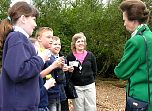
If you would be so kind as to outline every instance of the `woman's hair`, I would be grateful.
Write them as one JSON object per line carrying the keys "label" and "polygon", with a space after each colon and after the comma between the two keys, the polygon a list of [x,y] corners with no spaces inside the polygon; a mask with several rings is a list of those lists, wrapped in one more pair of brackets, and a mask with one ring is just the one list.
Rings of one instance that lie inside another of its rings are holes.
{"label": "woman's hair", "polygon": [[77,33],[72,37],[71,48],[72,51],[76,51],[76,49],[75,45],[76,41],[80,38],[83,38],[84,39],[84,43],[85,47],[84,47],[86,50],[86,46],[87,44],[85,35],[81,32],[79,33]]}
{"label": "woman's hair", "polygon": [[126,13],[126,14],[128,18],[128,20],[133,21],[133,20],[137,20],[140,24],[145,23],[147,23],[149,19],[150,13],[145,4],[145,3],[139,0],[126,0],[122,2],[119,7],[120,7],[121,11]]}
{"label": "woman's hair", "polygon": [[50,31],[53,32],[53,30],[49,27],[42,27],[40,28],[36,31],[35,38],[39,38],[37,37],[42,36],[42,33],[46,31]]}
{"label": "woman's hair", "polygon": [[13,30],[13,26],[22,15],[26,16],[24,17],[30,17],[28,16],[35,17],[37,18],[39,15],[39,13],[37,9],[31,5],[26,2],[19,2],[15,3],[12,7],[9,8],[8,13],[8,17],[5,19],[1,21],[0,26],[0,47],[3,47],[3,45],[8,34]]}

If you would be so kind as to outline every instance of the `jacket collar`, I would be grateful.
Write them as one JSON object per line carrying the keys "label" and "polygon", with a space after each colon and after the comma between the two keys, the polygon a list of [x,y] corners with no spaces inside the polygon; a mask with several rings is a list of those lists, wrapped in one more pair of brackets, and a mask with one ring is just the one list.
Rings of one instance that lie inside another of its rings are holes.
{"label": "jacket collar", "polygon": [[136,35],[141,35],[145,30],[149,30],[149,26],[148,28],[147,24],[142,24],[140,25],[136,28],[136,29],[131,35],[131,37],[134,37]]}

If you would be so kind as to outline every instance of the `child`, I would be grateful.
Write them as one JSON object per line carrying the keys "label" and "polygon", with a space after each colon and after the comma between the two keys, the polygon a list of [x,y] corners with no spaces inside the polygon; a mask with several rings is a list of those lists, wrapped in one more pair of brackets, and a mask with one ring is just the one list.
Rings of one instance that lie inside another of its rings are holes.
{"label": "child", "polygon": [[[56,81],[56,85],[48,90],[49,104],[49,109],[52,111],[61,111],[61,102],[66,100],[66,96],[64,88],[65,83],[66,85],[66,80],[64,71],[68,71],[69,69],[69,68],[64,62],[64,66],[63,64],[60,68],[55,68],[57,69],[53,70],[52,75],[55,79]],[[61,47],[61,43],[59,37],[55,36],[53,36],[52,39],[53,40],[51,45],[50,52],[51,50],[51,55],[52,55],[50,59],[54,61],[61,56],[63,56],[60,53]]]}
{"label": "child", "polygon": [[1,21],[0,28],[0,47],[3,48],[2,67],[2,73],[0,77],[0,111],[32,111],[36,111],[38,110],[39,98],[40,97],[39,86],[38,81],[39,83],[39,74],[42,69],[44,65],[44,62],[49,58],[45,55],[39,56],[37,56],[35,50],[28,38],[32,35],[33,31],[37,25],[36,24],[36,18],[38,17],[39,13],[37,9],[30,5],[25,2],[16,2],[8,11],[8,17],[5,19]]}
{"label": "child", "polygon": [[[44,67],[44,71],[43,69],[40,74],[41,74],[40,78],[39,79],[40,92],[40,96],[39,111],[49,111],[48,107],[47,109],[48,105],[48,99],[47,90],[53,86],[54,86],[55,82],[56,81],[52,78],[51,78],[44,83],[43,79],[42,80],[42,76],[44,78],[45,77],[47,73],[44,74],[45,71],[46,73],[46,70],[49,70],[49,72],[56,68],[57,67],[59,67],[61,63],[59,58],[58,60],[49,65],[49,67],[47,68]],[[46,49],[50,48],[51,45],[49,44],[52,42],[53,30],[51,28],[47,27],[41,27],[36,33],[36,38],[38,39],[34,40],[32,39],[30,40],[34,41],[35,48],[37,49],[39,55],[40,54],[46,53],[45,51],[47,50],[50,55],[50,51]],[[47,64],[48,61],[47,60],[45,64]]]}
{"label": "child", "polygon": [[[49,109],[52,111],[61,111],[61,105],[60,103],[63,98],[63,101],[66,97],[65,93],[64,92],[63,84],[65,83],[65,75],[63,71],[62,72],[62,68],[64,64],[59,68],[57,68],[50,73],[52,73],[52,77],[55,78],[56,82],[56,85],[48,90],[49,104]],[[51,62],[55,61],[57,61],[55,60],[61,56],[59,54],[61,47],[60,39],[58,37],[54,36],[52,38],[52,43],[50,49],[52,57],[51,55],[50,59],[53,61]]]}
{"label": "child", "polygon": [[51,41],[52,43],[53,30],[51,28],[47,27],[42,27],[38,29],[36,33],[35,38],[36,38],[39,45],[37,45],[37,51],[38,55],[43,55],[45,52],[50,58],[51,54],[50,56],[50,51],[48,50],[50,47]]}
{"label": "child", "polygon": [[[47,90],[50,88],[55,85],[55,79],[52,78],[47,81],[44,83],[43,79],[40,75],[39,77],[39,81],[40,91],[40,101],[38,111],[49,111],[48,106],[48,97]],[[35,51],[39,51],[37,49],[41,48],[40,47],[40,45],[38,41],[37,40],[37,39],[31,37],[30,39],[29,37],[29,39],[35,48],[37,50]]]}

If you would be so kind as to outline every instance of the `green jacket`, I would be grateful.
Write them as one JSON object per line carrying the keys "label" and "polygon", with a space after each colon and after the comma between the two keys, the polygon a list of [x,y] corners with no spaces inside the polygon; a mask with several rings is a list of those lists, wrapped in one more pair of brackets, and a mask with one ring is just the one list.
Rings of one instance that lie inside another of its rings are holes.
{"label": "green jacket", "polygon": [[[147,74],[147,70],[146,57],[145,53],[146,53],[144,40],[145,39],[141,36],[144,35],[147,41],[148,49],[149,70],[150,72],[150,82],[151,82],[150,86],[150,90],[151,96],[150,94],[151,103],[149,109],[149,111],[152,111],[152,33],[148,27],[147,25],[143,25],[143,26],[139,28],[135,34],[126,42],[123,56],[121,59],[120,63],[115,67],[114,71],[117,77],[121,79],[126,80],[130,79],[130,89],[129,94],[130,96],[144,101],[148,101],[148,93]],[[128,90],[128,84],[127,86],[127,92]]]}

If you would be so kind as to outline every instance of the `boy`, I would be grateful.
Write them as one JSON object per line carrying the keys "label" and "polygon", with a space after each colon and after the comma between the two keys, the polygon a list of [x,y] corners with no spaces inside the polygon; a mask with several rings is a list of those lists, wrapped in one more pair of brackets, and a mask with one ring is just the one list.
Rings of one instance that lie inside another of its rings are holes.
{"label": "boy", "polygon": [[[64,71],[68,71],[69,69],[69,68],[65,63],[64,61],[64,63],[60,68],[56,68],[53,72],[52,75],[55,79],[56,81],[56,85],[48,90],[49,105],[49,109],[52,111],[61,111],[61,102],[66,100],[66,96],[65,92],[64,87],[66,83],[66,80]],[[58,58],[63,55],[60,54],[61,46],[60,38],[56,36],[53,36],[52,39],[52,43],[50,49],[52,57],[51,55],[50,59],[55,61],[56,59],[57,58]]]}
{"label": "boy", "polygon": [[[60,102],[61,98],[66,99],[66,97],[65,92],[63,87],[62,89],[62,87],[65,82],[65,75],[63,71],[62,72],[62,68],[64,64],[59,68],[57,68],[50,73],[52,73],[52,77],[55,78],[56,82],[56,85],[48,90],[49,109],[52,111],[61,111],[61,106]],[[52,39],[52,43],[50,49],[51,55],[50,59],[53,61],[51,62],[56,61],[57,57],[58,59],[60,55],[59,54],[59,53],[61,49],[61,45],[59,37],[53,36]]]}
{"label": "boy", "polygon": [[[46,75],[47,74],[51,71],[57,67],[60,67],[61,63],[62,65],[62,60],[60,59],[56,60],[58,61],[52,62],[46,69],[44,66],[44,71],[43,69],[40,73],[41,76],[39,78],[40,94],[40,100],[39,107],[39,111],[49,111],[48,106],[48,97],[47,90],[53,86],[54,86],[56,82],[55,83],[55,79],[51,78],[44,83],[43,79]],[[44,53],[48,53],[49,58],[51,55],[50,56],[50,51],[48,49],[52,46],[50,45],[52,41],[53,31],[51,28],[47,27],[41,27],[36,33],[36,34],[35,38],[36,36],[35,46],[38,53],[38,55],[43,55]],[[45,65],[46,65],[48,61],[46,61]],[[38,43],[36,46],[37,41]]]}

